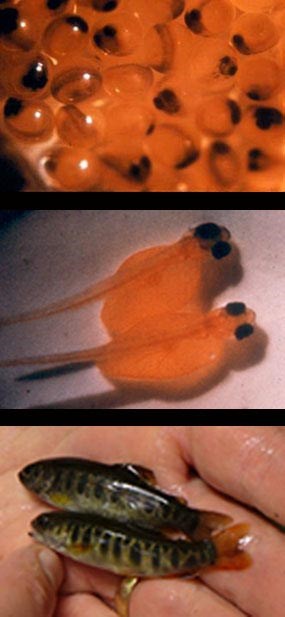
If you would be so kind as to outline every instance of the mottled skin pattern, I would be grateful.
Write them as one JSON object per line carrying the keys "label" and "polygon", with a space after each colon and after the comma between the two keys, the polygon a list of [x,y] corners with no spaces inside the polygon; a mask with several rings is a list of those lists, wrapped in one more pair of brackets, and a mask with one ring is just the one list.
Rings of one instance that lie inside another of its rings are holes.
{"label": "mottled skin pattern", "polygon": [[155,478],[149,470],[129,465],[107,465],[82,459],[68,458],[60,458],[36,462],[24,468],[20,473],[19,478],[27,488],[35,493],[44,501],[52,505],[66,510],[87,512],[124,523],[131,523],[144,528],[157,529],[177,529],[196,539],[210,535],[211,531],[222,527],[230,522],[229,517],[215,513],[199,511],[188,507],[176,498],[160,490],[147,480]]}
{"label": "mottled skin pattern", "polygon": [[147,577],[186,573],[191,574],[197,573],[200,569],[214,564],[218,558],[214,542],[210,539],[205,539],[198,542],[191,542],[184,540],[171,540],[158,533],[128,527],[101,519],[93,515],[61,512],[43,513],[32,522],[33,537],[61,553],[83,563],[107,569],[121,575],[130,576]]}

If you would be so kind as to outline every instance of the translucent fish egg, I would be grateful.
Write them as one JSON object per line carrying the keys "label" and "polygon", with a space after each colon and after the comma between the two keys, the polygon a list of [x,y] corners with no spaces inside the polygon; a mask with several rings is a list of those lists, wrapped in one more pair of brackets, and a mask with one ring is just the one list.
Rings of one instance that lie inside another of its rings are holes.
{"label": "translucent fish egg", "polygon": [[72,14],[67,14],[57,20],[51,22],[51,23],[46,30],[43,39],[43,45],[45,50],[52,56],[56,58],[60,56],[68,54],[70,58],[74,53],[78,54],[86,48],[88,41],[88,34],[89,28],[87,23],[83,18],[78,15]]}
{"label": "translucent fish egg", "polygon": [[278,41],[279,35],[274,23],[268,15],[260,13],[246,13],[239,16],[232,26],[231,33],[231,40],[233,45],[239,53],[246,55],[263,52],[273,47]]}
{"label": "translucent fish egg", "polygon": [[41,23],[37,21],[28,13],[27,14],[21,5],[14,5],[11,1],[2,7],[0,2],[0,51],[1,48],[27,52],[34,48],[37,45],[39,37],[42,31]]}
{"label": "translucent fish egg", "polygon": [[63,147],[54,150],[49,156],[45,164],[45,169],[61,188],[73,191],[79,190],[90,190],[95,188],[98,184],[100,176],[100,167],[96,155],[85,149]]}
{"label": "translucent fish egg", "polygon": [[88,148],[91,147],[95,147],[101,140],[104,129],[104,119],[100,110],[94,108],[87,113],[84,112],[79,108],[73,105],[61,106],[56,115],[56,126],[59,137],[68,145]]}
{"label": "translucent fish egg", "polygon": [[103,73],[103,84],[105,89],[109,94],[128,99],[131,98],[143,97],[147,93],[151,86],[153,81],[153,72],[147,67],[134,64],[124,64],[109,68]]}
{"label": "translucent fish egg", "polygon": [[269,58],[263,57],[261,62],[259,57],[255,56],[244,59],[246,60],[241,64],[237,79],[239,86],[249,99],[256,100],[265,100],[271,97],[281,84],[281,70],[278,64],[273,60]]}
{"label": "translucent fish egg", "polygon": [[209,170],[213,178],[217,184],[224,189],[227,190],[231,189],[237,183],[241,169],[240,161],[238,155],[228,143],[223,141],[215,141],[209,146],[208,159]]}
{"label": "translucent fish egg", "polygon": [[106,122],[106,143],[116,141],[125,144],[133,143],[136,140],[140,141],[152,128],[154,120],[154,115],[147,105],[131,103],[127,105],[123,102],[111,105],[106,109],[104,114]]}
{"label": "translucent fish egg", "polygon": [[194,33],[208,36],[212,34],[217,34],[223,32],[229,27],[235,16],[235,9],[230,0],[192,0],[192,2],[188,3],[184,18],[186,26]]}
{"label": "translucent fish egg", "polygon": [[170,69],[173,59],[173,41],[167,25],[165,24],[157,24],[148,30],[144,36],[139,56],[142,63],[151,67],[159,72],[164,73]]}
{"label": "translucent fish egg", "polygon": [[200,154],[192,138],[186,134],[179,128],[174,125],[168,124],[162,124],[153,128],[153,131],[145,138],[144,145],[145,151],[152,160],[157,161],[170,168],[181,169],[185,168],[195,162]]}
{"label": "translucent fish egg", "polygon": [[199,38],[198,42],[189,53],[188,60],[190,69],[188,74],[183,75],[184,83],[185,88],[189,88],[189,92],[197,91],[210,92],[220,92],[228,90],[233,87],[236,80],[236,75],[238,71],[238,63],[235,51],[225,42],[221,40],[213,40],[209,38]]}
{"label": "translucent fish egg", "polygon": [[215,97],[209,97],[199,105],[197,112],[197,122],[202,131],[209,135],[222,136],[231,134],[240,122],[241,118],[241,109],[237,102],[230,98],[222,96],[217,96]]}
{"label": "translucent fish egg", "polygon": [[135,51],[142,37],[143,31],[141,23],[137,17],[121,11],[118,15],[114,15],[112,18],[100,23],[96,23],[92,37],[95,48],[107,54],[111,54],[117,56],[123,56],[128,55]]}
{"label": "translucent fish egg", "polygon": [[41,141],[47,139],[52,133],[54,126],[54,118],[50,107],[41,101],[37,102],[27,102],[11,97],[6,101],[3,112],[4,116],[4,122],[7,129],[18,139],[25,141]]}
{"label": "translucent fish egg", "polygon": [[40,98],[47,95],[49,93],[50,81],[52,76],[53,68],[49,59],[43,55],[32,55],[28,54],[25,58],[23,63],[15,62],[15,66],[10,66],[10,69],[6,77],[11,90],[11,96],[18,96],[23,99]]}
{"label": "translucent fish egg", "polygon": [[93,96],[99,89],[101,85],[102,79],[100,74],[92,64],[86,64],[82,66],[67,67],[57,72],[51,84],[51,91],[53,96],[59,101],[65,104],[73,103],[77,103]]}

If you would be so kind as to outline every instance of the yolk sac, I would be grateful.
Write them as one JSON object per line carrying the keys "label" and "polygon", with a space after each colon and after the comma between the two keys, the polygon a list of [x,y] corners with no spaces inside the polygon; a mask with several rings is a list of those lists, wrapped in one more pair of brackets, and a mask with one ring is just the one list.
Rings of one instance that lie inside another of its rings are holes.
{"label": "yolk sac", "polygon": [[77,54],[84,50],[88,42],[88,25],[84,19],[77,15],[67,15],[51,22],[51,23],[46,30],[43,39],[43,44],[44,48],[51,56],[55,57],[65,55],[73,55],[75,49]]}
{"label": "yolk sac", "polygon": [[153,100],[155,107],[160,110],[170,115],[178,113],[180,111],[181,105],[179,100],[174,91],[169,89],[164,89],[159,92]]}
{"label": "yolk sac", "polygon": [[25,141],[33,141],[35,142],[47,139],[52,133],[54,126],[54,119],[52,111],[48,105],[40,101],[38,102],[27,102],[14,98],[9,98],[6,102],[4,108],[4,117],[5,125],[9,131],[18,139]]}
{"label": "yolk sac", "polygon": [[274,23],[267,14],[255,13],[245,13],[238,17],[233,24],[231,38],[233,46],[238,50],[238,52],[244,55],[254,54],[266,51],[275,45],[278,40],[278,33]]}
{"label": "yolk sac", "polygon": [[67,68],[55,76],[51,84],[51,92],[55,99],[65,104],[73,103],[77,103],[93,96],[100,88],[102,80],[101,76],[94,67],[93,65],[87,65],[87,64],[80,67],[71,68]]}

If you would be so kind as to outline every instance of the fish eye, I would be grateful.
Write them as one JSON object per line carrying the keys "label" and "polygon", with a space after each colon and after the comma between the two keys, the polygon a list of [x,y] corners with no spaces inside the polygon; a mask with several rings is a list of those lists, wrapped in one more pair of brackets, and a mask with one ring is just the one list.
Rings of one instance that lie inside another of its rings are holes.
{"label": "fish eye", "polygon": [[247,338],[252,335],[254,331],[254,327],[250,324],[246,323],[241,325],[235,330],[235,335],[237,339],[238,340],[242,340],[245,338]]}
{"label": "fish eye", "polygon": [[211,249],[213,257],[218,260],[220,260],[224,258],[230,254],[232,249],[231,245],[227,242],[222,241],[218,241]]}
{"label": "fish eye", "polygon": [[49,516],[46,514],[42,514],[36,519],[35,524],[36,522],[36,527],[40,527],[42,529],[47,529],[49,526]]}
{"label": "fish eye", "polygon": [[232,302],[234,303],[229,303],[226,307],[226,311],[228,315],[233,316],[238,316],[244,314],[246,311],[246,306],[244,303],[240,302]]}
{"label": "fish eye", "polygon": [[203,224],[199,226],[195,229],[195,232],[194,237],[197,237],[203,240],[209,240],[214,239],[219,237],[221,233],[221,227],[213,223],[206,223],[208,224]]}

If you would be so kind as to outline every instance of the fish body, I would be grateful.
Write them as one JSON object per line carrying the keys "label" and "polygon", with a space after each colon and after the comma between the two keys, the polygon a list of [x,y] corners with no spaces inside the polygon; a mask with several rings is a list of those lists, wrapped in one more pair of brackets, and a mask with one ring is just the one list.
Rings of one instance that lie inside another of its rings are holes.
{"label": "fish body", "polygon": [[240,556],[245,554],[239,551],[238,544],[241,537],[245,535],[245,525],[237,526],[224,531],[215,538],[192,542],[185,540],[171,540],[159,533],[120,524],[93,515],[71,512],[49,512],[40,515],[32,521],[32,538],[48,546],[58,552],[79,562],[111,571],[119,575],[141,577],[159,577],[174,574],[182,574],[195,575],[203,568],[213,565],[218,564],[220,558]]}
{"label": "fish body", "polygon": [[211,533],[228,525],[232,519],[225,515],[213,512],[208,512],[190,508],[175,497],[162,491],[147,480],[153,475],[151,471],[145,469],[123,464],[108,465],[79,458],[56,458],[38,461],[27,466],[20,472],[19,477],[22,483],[42,500],[51,505],[65,510],[88,513],[105,518],[109,521],[116,521],[127,525],[132,524],[138,527],[151,530],[179,530],[194,539],[209,537]]}

